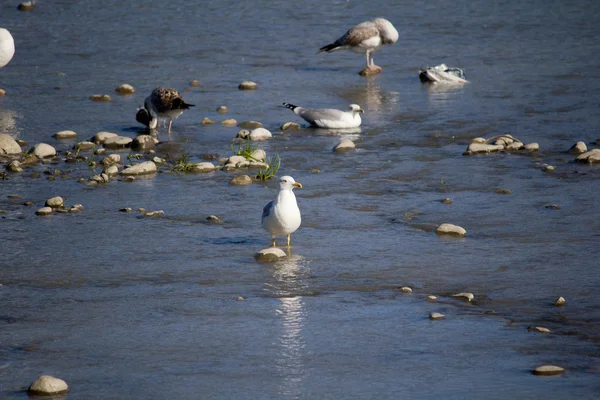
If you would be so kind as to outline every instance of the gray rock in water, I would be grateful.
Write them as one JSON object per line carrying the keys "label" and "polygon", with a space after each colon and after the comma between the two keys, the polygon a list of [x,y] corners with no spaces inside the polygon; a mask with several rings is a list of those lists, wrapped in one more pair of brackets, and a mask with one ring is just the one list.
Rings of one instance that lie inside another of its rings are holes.
{"label": "gray rock in water", "polygon": [[4,133],[0,133],[0,155],[7,155],[20,154],[22,150],[20,146],[14,138],[9,135]]}
{"label": "gray rock in water", "polygon": [[53,135],[54,138],[58,140],[74,139],[77,137],[77,133],[71,130],[63,130],[65,131],[60,131]]}
{"label": "gray rock in water", "polygon": [[265,161],[266,159],[266,152],[262,149],[257,149],[252,152],[251,156],[254,160],[259,161]]}
{"label": "gray rock in water", "polygon": [[46,375],[42,375],[35,380],[29,387],[28,390],[31,394],[40,395],[53,395],[62,393],[66,393],[68,390],[68,385],[64,380],[50,376]]}
{"label": "gray rock in water", "polygon": [[237,87],[241,90],[256,90],[258,85],[254,82],[250,81],[244,81]]}
{"label": "gray rock in water", "polygon": [[81,141],[83,142],[76,143],[73,147],[74,150],[79,151],[87,151],[92,149],[96,146],[95,143],[88,141]]}
{"label": "gray rock in water", "polygon": [[115,89],[116,92],[122,95],[129,95],[135,93],[136,91],[134,87],[128,84],[123,84],[121,85]]}
{"label": "gray rock in water", "polygon": [[301,128],[301,127],[298,123],[292,122],[286,122],[281,126],[281,130],[285,131],[288,130],[300,130]]}
{"label": "gray rock in water", "polygon": [[552,365],[543,365],[535,368],[532,372],[533,374],[546,376],[557,375],[561,374],[564,372],[564,368],[558,366]]}
{"label": "gray rock in water", "polygon": [[153,211],[147,212],[142,216],[145,218],[155,218],[164,216],[164,212],[163,210],[159,210],[157,211]]}
{"label": "gray rock in water", "polygon": [[119,149],[126,148],[130,146],[133,140],[133,139],[128,137],[122,136],[113,136],[115,137],[110,137],[105,139],[103,143],[103,146],[107,149]]}
{"label": "gray rock in water", "polygon": [[40,159],[53,157],[57,155],[56,149],[52,146],[48,144],[44,143],[39,143],[34,146],[30,151],[30,153],[34,154],[36,157]]}
{"label": "gray rock in water", "polygon": [[248,185],[252,184],[252,179],[247,175],[241,175],[234,177],[229,183],[233,185]]}
{"label": "gray rock in water", "polygon": [[407,293],[408,294],[413,292],[412,288],[405,286],[399,288],[399,291],[403,293]]}
{"label": "gray rock in water", "polygon": [[443,314],[437,312],[433,312],[429,314],[429,319],[432,320],[437,320],[444,319],[446,316]]}
{"label": "gray rock in water", "polygon": [[534,152],[539,150],[539,144],[537,143],[530,143],[524,145],[524,149],[530,152]]}
{"label": "gray rock in water", "polygon": [[452,297],[465,299],[466,300],[470,302],[473,301],[475,296],[474,297],[473,293],[467,292],[463,292],[459,293],[452,295]]}
{"label": "gray rock in water", "polygon": [[18,160],[14,160],[12,161],[11,161],[7,168],[9,172],[22,172],[25,170],[22,168],[22,164]]}
{"label": "gray rock in water", "polygon": [[459,226],[451,224],[445,223],[439,226],[436,230],[436,234],[440,235],[444,235],[465,236],[467,231],[463,228]]}
{"label": "gray rock in water", "polygon": [[250,131],[246,129],[242,129],[237,133],[236,138],[244,139],[248,139],[249,135],[250,135]]}
{"label": "gray rock in water", "polygon": [[132,140],[131,145],[132,150],[137,151],[145,152],[146,153],[150,151],[155,149],[157,141],[157,139],[150,135],[138,135]]}
{"label": "gray rock in water", "polygon": [[356,145],[349,139],[346,138],[342,139],[334,146],[333,151],[338,152],[348,151],[351,150],[355,149]]}
{"label": "gray rock in water", "polygon": [[96,144],[103,144],[106,139],[119,136],[115,133],[102,131],[103,132],[98,132],[97,134],[92,137],[91,141],[95,143]]}
{"label": "gray rock in water", "polygon": [[273,137],[270,131],[264,128],[256,128],[251,130],[249,136],[248,136],[250,140],[266,140]]}
{"label": "gray rock in water", "polygon": [[428,295],[430,296],[427,296],[427,301],[430,302],[436,302],[438,300],[437,296],[432,295]]}
{"label": "gray rock in water", "polygon": [[216,122],[207,117],[205,117],[201,122],[202,125],[211,125],[215,123]]}
{"label": "gray rock in water", "polygon": [[63,198],[59,196],[55,196],[55,197],[48,199],[45,203],[46,206],[49,207],[55,208],[59,208],[64,206],[64,200]]}
{"label": "gray rock in water", "polygon": [[467,149],[467,152],[474,153],[474,154],[495,152],[497,151],[504,150],[504,146],[502,145],[495,145],[483,143],[479,143],[474,142],[470,143]]}
{"label": "gray rock in water", "polygon": [[151,161],[145,161],[127,168],[121,171],[121,175],[126,176],[140,175],[156,173],[157,169],[156,164]]}
{"label": "gray rock in water", "polygon": [[54,210],[50,207],[42,207],[36,211],[36,214],[40,216],[44,216],[52,214]]}
{"label": "gray rock in water", "polygon": [[252,129],[261,128],[263,127],[263,124],[257,121],[245,121],[238,123],[238,125],[239,129],[240,128],[252,130]]}
{"label": "gray rock in water", "polygon": [[600,149],[594,149],[583,153],[579,155],[576,159],[577,162],[590,163],[590,164],[595,163],[599,163],[600,161]]}
{"label": "gray rock in water", "polygon": [[215,170],[216,169],[215,165],[210,162],[199,162],[201,163],[194,164],[193,170],[197,172],[210,172]]}
{"label": "gray rock in water", "polygon": [[567,303],[566,302],[565,298],[561,296],[561,297],[558,298],[554,303],[555,306],[563,306]]}
{"label": "gray rock in water", "polygon": [[255,257],[258,261],[265,262],[271,262],[276,261],[282,258],[287,257],[287,255],[284,251],[279,248],[274,247],[270,247],[262,250],[257,253]]}
{"label": "gray rock in water", "polygon": [[209,215],[211,216],[206,217],[206,221],[211,223],[218,224],[219,224],[223,221],[220,218],[214,215]]}
{"label": "gray rock in water", "polygon": [[228,112],[228,108],[226,106],[222,105],[223,106],[219,106],[216,111],[218,112],[216,113],[223,114]]}
{"label": "gray rock in water", "polygon": [[220,123],[224,126],[235,126],[237,125],[237,121],[234,119],[227,119],[225,120],[224,120]]}
{"label": "gray rock in water", "polygon": [[512,142],[506,146],[506,149],[510,151],[516,151],[521,150],[524,146],[525,145],[521,142]]}
{"label": "gray rock in water", "polygon": [[581,154],[586,152],[587,151],[587,146],[584,141],[579,141],[569,148],[568,153],[571,154]]}
{"label": "gray rock in water", "polygon": [[551,332],[551,330],[547,328],[538,326],[532,326],[528,328],[529,331],[541,333],[546,334],[550,334]]}

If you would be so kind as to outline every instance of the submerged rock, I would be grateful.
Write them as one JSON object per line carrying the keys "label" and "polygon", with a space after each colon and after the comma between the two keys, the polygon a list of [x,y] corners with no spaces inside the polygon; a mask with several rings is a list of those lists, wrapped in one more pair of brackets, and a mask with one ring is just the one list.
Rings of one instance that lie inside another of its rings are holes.
{"label": "submerged rock", "polygon": [[444,319],[446,316],[444,314],[437,312],[433,312],[429,314],[429,319],[432,320],[437,320]]}
{"label": "submerged rock", "polygon": [[123,136],[115,136],[113,137],[109,137],[104,140],[103,145],[105,148],[110,149],[121,149],[125,148],[130,147],[131,144],[133,140],[132,138]]}
{"label": "submerged rock", "polygon": [[413,292],[412,288],[405,286],[399,288],[399,291],[403,293],[411,293]]}
{"label": "submerged rock", "polygon": [[136,91],[134,87],[128,84],[123,84],[121,85],[115,89],[116,92],[122,95],[127,95],[135,93]]}
{"label": "submerged rock", "polygon": [[18,160],[15,160],[11,161],[7,168],[8,171],[13,172],[22,172],[25,170],[22,168],[22,164]]}
{"label": "submerged rock", "polygon": [[20,146],[14,138],[9,135],[4,133],[0,133],[0,155],[7,155],[20,154],[22,150]]}
{"label": "submerged rock", "polygon": [[248,185],[252,184],[252,179],[247,175],[241,175],[234,177],[229,183],[233,185]]}
{"label": "submerged rock", "polygon": [[47,206],[41,208],[36,211],[36,215],[42,216],[46,216],[52,214],[54,210],[53,209],[53,208]]}
{"label": "submerged rock", "polygon": [[265,262],[271,262],[276,261],[282,258],[287,257],[287,255],[284,251],[279,248],[274,247],[270,247],[259,251],[255,256],[258,261]]}
{"label": "submerged rock", "polygon": [[447,223],[444,223],[439,226],[436,230],[436,234],[440,235],[444,235],[465,236],[467,231],[463,228],[459,226]]}
{"label": "submerged rock", "polygon": [[48,199],[45,203],[46,206],[49,207],[56,208],[63,207],[64,205],[64,200],[63,198],[59,196],[55,196],[55,197]]}
{"label": "submerged rock", "polygon": [[116,133],[101,131],[92,137],[91,141],[95,143],[96,144],[102,144],[104,143],[106,139],[119,136]]}
{"label": "submerged rock", "polygon": [[596,163],[600,162],[600,149],[594,149],[583,153],[579,155],[576,159],[577,162]]}
{"label": "submerged rock", "polygon": [[190,81],[189,85],[192,87],[197,87],[201,85],[200,81],[195,79],[191,81]]}
{"label": "submerged rock", "polygon": [[201,163],[194,164],[193,170],[196,172],[210,172],[215,170],[216,169],[215,165],[210,162],[199,162]]}
{"label": "submerged rock", "polygon": [[437,296],[432,295],[428,295],[430,296],[427,296],[427,301],[430,302],[436,302],[438,300]]}
{"label": "submerged rock", "polygon": [[258,85],[257,84],[257,83],[250,81],[243,81],[243,82],[239,84],[238,88],[241,90],[256,90]]}
{"label": "submerged rock", "polygon": [[216,122],[206,117],[201,121],[201,124],[206,125],[210,125],[215,123]]}
{"label": "submerged rock", "polygon": [[342,139],[334,146],[333,151],[336,152],[340,152],[352,150],[356,148],[356,146],[352,140],[345,138],[343,139]]}
{"label": "submerged rock", "polygon": [[216,111],[218,112],[216,113],[223,114],[228,112],[228,108],[226,106],[222,105],[223,106],[219,106]]}
{"label": "submerged rock", "polygon": [[535,326],[531,326],[533,327],[529,327],[528,330],[531,331],[546,334],[550,334],[551,332],[551,330],[547,328],[543,327]]}
{"label": "submerged rock", "polygon": [[55,377],[46,375],[42,375],[35,380],[29,387],[28,390],[31,394],[44,395],[52,395],[57,394],[64,393],[68,391],[68,387],[67,383],[63,380]]}
{"label": "submerged rock", "polygon": [[555,306],[564,306],[566,303],[566,299],[562,296],[558,298],[554,303]]}
{"label": "submerged rock", "polygon": [[137,135],[131,142],[130,147],[135,151],[148,152],[155,149],[156,145],[158,141],[157,139],[150,135]]}
{"label": "submerged rock", "polygon": [[467,292],[462,292],[460,293],[459,293],[452,295],[452,297],[465,299],[470,302],[473,301],[475,296],[474,297],[473,293]]}
{"label": "submerged rock", "polygon": [[257,121],[243,121],[239,123],[238,122],[238,127],[245,129],[249,129],[250,130],[263,127],[263,124]]}
{"label": "submerged rock", "polygon": [[587,146],[584,141],[579,141],[569,148],[568,153],[571,154],[581,154],[586,152],[587,151]]}
{"label": "submerged rock", "polygon": [[504,145],[498,144],[499,145],[482,143],[473,142],[469,144],[469,145],[466,152],[469,153],[475,154],[484,153],[496,152],[497,151],[504,150]]}
{"label": "submerged rock", "polygon": [[281,130],[285,131],[288,130],[300,130],[301,128],[301,127],[298,123],[292,122],[286,122],[281,126]]}
{"label": "submerged rock", "polygon": [[530,144],[525,144],[523,148],[528,151],[530,152],[534,152],[539,150],[539,144],[537,143],[528,143]]}
{"label": "submerged rock", "polygon": [[224,120],[220,123],[224,126],[235,126],[237,125],[237,121],[234,119],[227,119],[225,120]]}
{"label": "submerged rock", "polygon": [[156,164],[152,161],[146,161],[129,167],[123,170],[120,174],[124,176],[142,175],[155,173],[157,170]]}
{"label": "submerged rock", "polygon": [[91,150],[97,146],[93,143],[89,141],[83,141],[78,143],[73,146],[73,149],[77,151],[86,151]]}
{"label": "submerged rock", "polygon": [[564,372],[564,368],[558,366],[552,365],[543,365],[535,368],[532,372],[533,374],[538,375],[542,375],[546,376],[557,375],[561,374]]}
{"label": "submerged rock", "polygon": [[63,130],[65,131],[60,131],[53,135],[54,138],[58,140],[74,139],[77,137],[77,133],[71,130]]}
{"label": "submerged rock", "polygon": [[93,101],[100,102],[104,102],[111,101],[111,99],[110,95],[106,94],[95,94],[90,97],[90,99]]}

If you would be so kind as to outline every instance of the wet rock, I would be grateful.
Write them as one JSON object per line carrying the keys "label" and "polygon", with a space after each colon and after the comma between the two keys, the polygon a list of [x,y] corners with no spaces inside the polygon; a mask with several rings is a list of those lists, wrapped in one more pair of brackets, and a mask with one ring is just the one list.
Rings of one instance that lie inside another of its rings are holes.
{"label": "wet rock", "polygon": [[551,172],[555,171],[555,166],[545,164],[544,166],[543,164],[542,170],[545,172]]}
{"label": "wet rock", "polygon": [[380,73],[381,73],[381,69],[375,69],[366,67],[360,71],[359,74],[360,76],[367,77],[376,75]]}
{"label": "wet rock", "polygon": [[504,149],[504,145],[498,145],[482,143],[470,143],[467,149],[467,152],[472,154],[489,153],[499,151]]}
{"label": "wet rock", "polygon": [[532,372],[535,375],[549,376],[562,374],[564,372],[564,368],[558,366],[552,365],[543,365],[535,368]]}
{"label": "wet rock", "polygon": [[193,87],[197,87],[201,85],[200,81],[198,80],[192,80],[191,82],[190,80],[189,86]]}
{"label": "wet rock", "polygon": [[155,218],[164,216],[164,212],[163,210],[159,210],[157,211],[153,211],[147,212],[142,216],[145,218]]}
{"label": "wet rock", "polygon": [[474,296],[473,293],[467,292],[462,292],[460,293],[459,293],[452,295],[452,297],[465,299],[466,300],[470,302],[474,300]]}
{"label": "wet rock", "polygon": [[547,328],[543,327],[535,326],[533,326],[528,328],[529,331],[541,333],[546,334],[550,334],[551,332],[551,330]]}
{"label": "wet rock", "polygon": [[271,262],[276,261],[282,258],[287,257],[287,255],[284,251],[279,248],[273,247],[260,250],[255,256],[258,261],[265,262]]}
{"label": "wet rock", "polygon": [[554,303],[555,306],[564,306],[566,303],[566,299],[562,296],[557,299],[556,300]]}
{"label": "wet rock", "polygon": [[236,298],[236,301],[245,301],[245,299],[243,297],[239,296]]}
{"label": "wet rock", "polygon": [[506,146],[506,149],[510,151],[516,151],[521,150],[524,146],[525,145],[521,142],[512,142]]}
{"label": "wet rock", "polygon": [[249,136],[248,136],[250,140],[266,140],[270,138],[272,138],[272,136],[271,132],[264,128],[256,128],[251,130]]}
{"label": "wet rock", "polygon": [[216,224],[220,224],[222,222],[220,218],[214,215],[209,215],[211,216],[206,217],[206,221],[212,223]]}
{"label": "wet rock", "polygon": [[473,138],[470,143],[480,143],[482,144],[487,142],[487,139],[482,137],[475,137],[477,138]]}
{"label": "wet rock", "polygon": [[441,202],[443,204],[452,204],[452,202],[453,202],[451,198],[444,198],[446,199],[442,199]]}
{"label": "wet rock", "polygon": [[95,94],[90,97],[90,100],[98,102],[106,102],[111,101],[111,99],[110,95],[106,94]]}
{"label": "wet rock", "polygon": [[125,208],[119,209],[119,212],[126,212],[124,213],[132,212],[132,208],[131,207],[127,207]]}
{"label": "wet rock", "polygon": [[254,82],[250,81],[244,81],[238,86],[239,90],[256,90],[258,85]]}
{"label": "wet rock", "polygon": [[240,168],[243,166],[247,166],[248,162],[246,158],[242,156],[235,155],[230,157],[229,157],[225,163],[225,166],[231,168]]}
{"label": "wet rock", "polygon": [[22,198],[22,196],[17,194],[9,194],[8,193],[7,198],[12,199],[18,199]]}
{"label": "wet rock", "polygon": [[18,10],[23,11],[32,11],[35,7],[35,2],[33,1],[23,1],[25,2],[21,2],[18,6]]}
{"label": "wet rock", "polygon": [[545,208],[549,209],[560,210],[560,206],[556,204],[548,204],[544,206],[546,207]]}
{"label": "wet rock", "polygon": [[9,135],[4,133],[0,133],[0,155],[7,155],[20,154],[22,150],[20,146],[14,138]]}
{"label": "wet rock", "polygon": [[216,169],[215,165],[210,162],[199,162],[201,163],[194,164],[193,171],[198,172],[211,172],[215,170]]}
{"label": "wet rock", "polygon": [[446,316],[443,314],[437,312],[433,312],[429,314],[429,319],[432,320],[437,320],[444,319]]}
{"label": "wet rock", "polygon": [[77,151],[86,151],[91,150],[97,146],[93,143],[89,141],[83,141],[74,145],[73,149]]}
{"label": "wet rock", "polygon": [[242,129],[237,133],[236,138],[243,139],[248,139],[249,135],[250,135],[250,131],[246,129]]}
{"label": "wet rock", "polygon": [[95,143],[96,144],[102,144],[104,143],[106,139],[119,136],[115,133],[102,131],[103,132],[98,132],[97,134],[92,137],[91,141]]}
{"label": "wet rock", "polygon": [[265,169],[265,170],[270,166],[265,162],[255,161],[251,160],[248,165],[248,168],[261,169]]}
{"label": "wet rock", "polygon": [[441,235],[466,236],[466,230],[463,228],[459,226],[447,223],[444,223],[439,226],[436,230],[436,234]]}
{"label": "wet rock", "polygon": [[251,155],[251,158],[258,161],[265,161],[266,159],[266,152],[262,149],[257,149],[253,151]]}
{"label": "wet rock", "polygon": [[210,125],[215,123],[216,122],[212,120],[206,117],[204,118],[203,119],[201,123],[204,125]]}
{"label": "wet rock", "polygon": [[252,179],[247,175],[241,175],[234,177],[229,183],[233,185],[248,185],[252,184]]}
{"label": "wet rock", "polygon": [[524,145],[523,148],[528,151],[531,152],[539,151],[539,144],[537,143],[530,143]]}
{"label": "wet rock", "polygon": [[500,194],[512,194],[512,191],[509,189],[502,189],[498,188],[500,189],[495,189],[495,193]]}
{"label": "wet rock", "polygon": [[136,91],[134,87],[128,84],[123,84],[121,85],[115,89],[116,92],[122,95],[127,95],[134,94]]}
{"label": "wet rock", "polygon": [[240,128],[252,130],[257,128],[261,128],[263,127],[262,123],[261,123],[257,121],[243,121],[237,124],[239,125],[236,125]]}
{"label": "wet rock", "polygon": [[65,131],[60,131],[53,135],[54,138],[58,140],[74,139],[77,137],[77,133],[71,130],[63,130]]}
{"label": "wet rock", "polygon": [[281,126],[281,130],[285,131],[288,130],[300,130],[300,128],[301,128],[299,124],[294,122],[286,122]]}
{"label": "wet rock", "polygon": [[144,212],[145,214],[147,210],[145,208],[141,207],[136,210],[136,211],[143,214]]}
{"label": "wet rock", "polygon": [[27,142],[21,139],[16,139],[16,141],[22,148],[27,146],[28,144]]}
{"label": "wet rock", "polygon": [[225,120],[224,120],[220,123],[224,126],[235,126],[237,125],[237,121],[234,119],[227,119]]}
{"label": "wet rock", "polygon": [[159,141],[151,135],[137,135],[132,141],[130,147],[135,151],[148,152],[155,149],[156,143]]}
{"label": "wet rock", "polygon": [[5,96],[7,92],[6,91],[6,90],[0,88],[0,97]]}
{"label": "wet rock", "polygon": [[63,198],[59,196],[55,196],[55,197],[49,199],[45,202],[45,206],[55,208],[59,208],[64,206],[64,200]]}
{"label": "wet rock", "polygon": [[28,391],[30,394],[39,395],[52,395],[64,393],[68,392],[68,385],[64,380],[47,375],[43,375],[39,377],[29,386]]}
{"label": "wet rock", "polygon": [[69,208],[69,213],[77,213],[83,211],[84,208],[83,207],[81,204],[76,204]]}
{"label": "wet rock", "polygon": [[42,216],[46,216],[51,214],[53,213],[53,209],[50,207],[42,207],[36,211],[36,215]]}
{"label": "wet rock", "polygon": [[216,113],[223,114],[228,112],[228,111],[227,107],[223,105],[221,106],[219,106],[216,111],[218,112]]}
{"label": "wet rock", "polygon": [[590,163],[596,163],[600,162],[600,149],[594,149],[583,153],[579,155],[576,159],[577,162]]}
{"label": "wet rock", "polygon": [[89,178],[89,183],[93,185],[104,184],[111,182],[109,177],[106,173],[102,173],[102,174],[95,175]]}
{"label": "wet rock", "polygon": [[432,295],[428,295],[430,296],[427,296],[427,301],[430,302],[436,302],[438,300],[437,296]]}
{"label": "wet rock", "polygon": [[52,146],[48,144],[44,143],[41,143],[37,144],[31,149],[29,153],[33,153],[36,157],[40,159],[52,157],[56,156],[57,153],[55,148]]}
{"label": "wet rock", "polygon": [[166,163],[166,159],[156,156],[152,158],[152,160],[155,164],[160,165]]}
{"label": "wet rock", "polygon": [[413,292],[412,288],[405,286],[399,288],[399,291],[403,293],[407,293],[408,294]]}
{"label": "wet rock", "polygon": [[121,159],[119,154],[111,154],[109,155],[103,159],[102,164],[105,165],[109,165],[116,164],[120,163]]}
{"label": "wet rock", "polygon": [[25,170],[22,168],[22,164],[18,160],[14,160],[12,161],[11,161],[7,168],[9,172],[22,172]]}
{"label": "wet rock", "polygon": [[342,139],[334,146],[333,151],[338,152],[342,152],[352,150],[356,148],[355,144],[349,139],[346,138]]}
{"label": "wet rock", "polygon": [[149,174],[155,173],[157,170],[156,164],[152,161],[146,161],[129,167],[121,171],[120,174],[124,176],[129,176]]}
{"label": "wet rock", "polygon": [[568,153],[571,154],[581,154],[587,152],[588,150],[586,145],[584,141],[579,141],[569,148]]}
{"label": "wet rock", "polygon": [[122,136],[113,136],[115,137],[110,137],[105,139],[103,143],[103,146],[107,149],[121,149],[126,148],[130,146],[133,140],[133,139],[128,137]]}
{"label": "wet rock", "polygon": [[113,176],[118,175],[119,169],[118,171],[118,166],[114,165],[112,165],[108,167],[103,171],[106,175],[111,176]]}

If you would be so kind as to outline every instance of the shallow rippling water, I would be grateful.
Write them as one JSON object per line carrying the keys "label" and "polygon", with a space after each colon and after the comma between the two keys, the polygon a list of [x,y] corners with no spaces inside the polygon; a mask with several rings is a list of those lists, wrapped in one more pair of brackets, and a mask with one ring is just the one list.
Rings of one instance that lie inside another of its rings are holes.
{"label": "shallow rippling water", "polygon": [[[74,142],[56,142],[50,135],[69,128],[85,140],[101,130],[136,135],[135,111],[154,87],[164,85],[181,89],[186,100],[197,105],[173,123],[173,139],[195,162],[210,154],[227,157],[237,129],[199,123],[204,118],[260,121],[276,135],[262,145],[268,154],[282,156],[281,174],[291,175],[305,187],[296,191],[304,222],[293,236],[289,259],[269,265],[255,262],[254,253],[269,245],[269,235],[260,229],[261,208],[276,195],[275,183],[238,187],[227,184],[236,173],[176,174],[164,168],[154,177],[90,188],[76,181],[94,174],[85,164],[44,164],[0,182],[0,340],[0,398],[27,398],[24,389],[41,373],[63,378],[71,387],[69,398],[522,398],[594,399],[598,394],[600,302],[597,251],[600,241],[599,168],[575,163],[566,150],[579,139],[591,146],[600,136],[598,2],[493,2],[489,3],[310,1],[257,1],[202,4],[186,2],[40,2],[32,13],[18,12],[15,4],[0,5],[0,25],[12,31],[17,51],[12,62],[0,71],[0,85],[8,94],[0,99],[0,128],[30,143],[47,142],[66,152]],[[357,76],[365,57],[350,53],[314,54],[354,24],[382,15],[398,27],[400,41],[374,54],[384,73],[368,80]],[[311,129],[279,134],[278,127],[286,121],[301,122],[280,104],[284,101],[303,106],[346,108],[349,103],[360,103],[366,111],[360,133],[343,134]],[[539,153],[461,156],[471,138],[506,133],[541,145]],[[465,69],[470,83],[460,88],[426,87],[417,80],[418,68],[443,63]],[[86,208],[78,214],[33,215],[45,200],[57,194]],[[461,225],[468,231],[464,239],[437,237],[433,230],[443,222]],[[557,364],[567,369],[561,377],[536,377],[529,370],[541,364]],[[358,150],[343,155],[330,152],[341,135],[354,139]],[[147,219],[117,210],[126,207],[165,211],[163,218]],[[112,91],[121,83],[131,83],[138,93],[123,98]],[[258,82],[259,89],[248,93],[236,90],[242,79]],[[87,99],[95,93],[110,93],[112,102],[98,104]],[[463,290],[476,294],[471,304],[449,296]],[[549,327],[551,336],[528,332],[530,325]],[[64,173],[51,182],[43,172],[57,169]],[[205,218],[212,214],[222,217],[223,224],[207,224]],[[429,321],[429,312],[446,313],[444,321]],[[559,295],[568,299],[565,308],[551,306]],[[555,173],[542,173],[542,162],[557,166]],[[413,294],[400,294],[399,286],[412,286]],[[229,107],[226,115],[215,113],[220,104]],[[425,301],[429,293],[439,297],[437,304]],[[193,78],[202,81],[198,88],[187,86]]]}

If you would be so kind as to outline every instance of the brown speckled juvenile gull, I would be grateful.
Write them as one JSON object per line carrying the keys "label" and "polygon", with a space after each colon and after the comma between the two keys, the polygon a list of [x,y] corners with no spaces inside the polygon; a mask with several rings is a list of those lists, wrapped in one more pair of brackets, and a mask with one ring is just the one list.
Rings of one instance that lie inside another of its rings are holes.
{"label": "brown speckled juvenile gull", "polygon": [[342,36],[332,43],[322,47],[317,54],[323,52],[331,52],[342,49],[352,51],[358,53],[365,53],[367,68],[375,72],[381,72],[382,68],[374,64],[372,53],[387,44],[393,44],[398,40],[399,34],[393,25],[387,20],[383,18],[377,18],[358,24],[349,30]]}
{"label": "brown speckled juvenile gull", "polygon": [[186,103],[178,91],[172,88],[164,88],[160,87],[153,90],[150,96],[148,96],[145,100],[144,106],[149,116],[151,116],[151,120],[148,125],[150,129],[156,129],[158,122],[158,118],[165,118],[169,119],[169,128],[168,133],[171,133],[172,120],[177,118],[187,109],[195,105]]}

